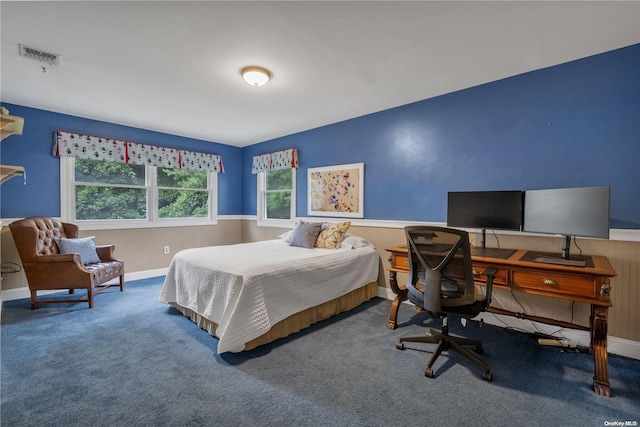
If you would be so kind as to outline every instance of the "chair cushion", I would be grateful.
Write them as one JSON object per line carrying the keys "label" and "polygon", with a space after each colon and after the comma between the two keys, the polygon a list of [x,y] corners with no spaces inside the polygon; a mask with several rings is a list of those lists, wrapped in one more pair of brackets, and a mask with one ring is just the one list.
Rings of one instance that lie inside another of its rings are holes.
{"label": "chair cushion", "polygon": [[84,238],[56,238],[55,241],[61,254],[79,254],[84,265],[98,263],[101,261],[96,251],[95,244],[95,236],[91,236]]}
{"label": "chair cushion", "polygon": [[86,266],[86,269],[90,271],[94,278],[94,283],[97,285],[104,283],[112,279],[124,274],[124,264],[119,261],[115,261],[111,262],[102,262],[89,265]]}
{"label": "chair cushion", "polygon": [[467,305],[450,307],[443,308],[443,312],[449,314],[461,317],[468,318],[474,318],[482,312],[486,310],[485,300],[486,302],[485,296],[480,296],[476,301],[471,304]]}

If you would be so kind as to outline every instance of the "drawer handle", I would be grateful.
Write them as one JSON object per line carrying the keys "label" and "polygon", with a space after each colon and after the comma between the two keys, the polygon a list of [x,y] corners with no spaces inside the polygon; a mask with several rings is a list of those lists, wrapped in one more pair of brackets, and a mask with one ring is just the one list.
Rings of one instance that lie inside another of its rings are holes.
{"label": "drawer handle", "polygon": [[480,275],[480,272],[477,270],[473,269],[472,272],[473,275],[476,276]]}
{"label": "drawer handle", "polygon": [[409,265],[409,261],[407,259],[404,263],[404,264]]}
{"label": "drawer handle", "polygon": [[551,278],[544,278],[542,281],[543,284],[545,285],[554,286],[558,285],[557,281]]}

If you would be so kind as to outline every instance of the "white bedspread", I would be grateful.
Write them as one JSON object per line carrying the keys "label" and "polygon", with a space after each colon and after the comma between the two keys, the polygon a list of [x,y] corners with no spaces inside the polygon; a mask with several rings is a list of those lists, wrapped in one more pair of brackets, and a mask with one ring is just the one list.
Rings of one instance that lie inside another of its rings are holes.
{"label": "white bedspread", "polygon": [[246,343],[268,331],[273,325],[291,315],[343,295],[377,279],[379,267],[378,255],[373,247],[362,247],[355,249],[308,249],[289,246],[286,242],[279,239],[252,243],[190,249],[178,252],[171,262],[160,297],[162,303],[173,303],[188,308],[218,325],[215,335],[219,338],[218,353],[242,351]]}

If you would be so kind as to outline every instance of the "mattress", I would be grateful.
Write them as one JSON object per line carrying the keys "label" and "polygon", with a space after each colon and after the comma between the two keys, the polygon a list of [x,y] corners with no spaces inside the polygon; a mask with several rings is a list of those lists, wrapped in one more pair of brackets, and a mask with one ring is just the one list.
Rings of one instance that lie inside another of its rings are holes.
{"label": "mattress", "polygon": [[160,295],[160,301],[180,308],[182,312],[192,318],[200,318],[216,328],[213,334],[218,338],[218,353],[243,351],[246,344],[267,333],[273,326],[295,314],[334,300],[377,280],[379,269],[379,258],[373,246],[365,245],[356,248],[346,247],[334,249],[290,247],[284,240],[278,239],[252,243],[189,249],[177,253],[172,261]]}

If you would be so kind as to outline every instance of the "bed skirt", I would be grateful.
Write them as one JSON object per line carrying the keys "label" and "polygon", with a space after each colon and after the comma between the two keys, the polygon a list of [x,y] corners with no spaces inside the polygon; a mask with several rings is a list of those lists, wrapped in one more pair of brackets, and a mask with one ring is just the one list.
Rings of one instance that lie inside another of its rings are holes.
{"label": "bed skirt", "polygon": [[[335,299],[292,315],[275,324],[269,331],[245,344],[244,350],[250,350],[297,332],[308,327],[313,324],[331,317],[338,314],[352,309],[376,296],[378,291],[378,283],[375,281]],[[211,335],[216,337],[217,324],[208,320],[190,309],[180,306],[175,303],[169,303],[175,308]]]}

